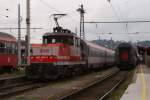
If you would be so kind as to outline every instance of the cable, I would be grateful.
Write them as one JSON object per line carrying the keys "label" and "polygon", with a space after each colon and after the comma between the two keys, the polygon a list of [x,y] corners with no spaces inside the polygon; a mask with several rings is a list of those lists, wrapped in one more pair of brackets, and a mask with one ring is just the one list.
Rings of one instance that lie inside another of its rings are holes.
{"label": "cable", "polygon": [[125,4],[123,3],[127,3],[131,0],[126,0],[121,3]]}
{"label": "cable", "polygon": [[[43,0],[39,0],[39,1],[49,8],[50,8],[57,12],[58,13],[64,13],[62,11],[58,10],[57,9],[53,7],[48,3]],[[79,22],[77,20],[73,19],[73,18],[70,14],[66,14],[69,15],[71,17],[72,21],[74,21]]]}
{"label": "cable", "polygon": [[49,8],[50,8],[59,13],[64,13],[60,11],[53,7],[48,3],[43,0],[38,0],[41,2]]}
{"label": "cable", "polygon": [[116,10],[112,4],[110,0],[107,0],[109,3],[115,15],[119,21],[121,21],[120,17],[118,15]]}
{"label": "cable", "polygon": [[122,23],[124,24],[129,23],[150,23],[150,20],[144,20],[138,21],[135,20],[131,21],[97,21],[85,22],[86,23],[94,23],[92,24],[99,23],[105,23],[105,24],[109,23],[113,24]]}

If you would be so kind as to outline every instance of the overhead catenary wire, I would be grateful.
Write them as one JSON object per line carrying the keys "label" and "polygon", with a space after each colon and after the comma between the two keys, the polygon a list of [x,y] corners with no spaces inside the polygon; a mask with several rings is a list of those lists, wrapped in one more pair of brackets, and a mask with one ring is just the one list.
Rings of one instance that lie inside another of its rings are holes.
{"label": "overhead catenary wire", "polygon": [[50,8],[57,12],[58,13],[62,13],[64,12],[60,11],[57,9],[51,6],[50,4],[43,0],[39,0],[39,1],[49,8]]}
{"label": "overhead catenary wire", "polygon": [[112,6],[111,0],[107,0],[109,3],[115,15],[120,22],[121,20],[121,19],[118,15],[116,10],[113,5]]}
{"label": "overhead catenary wire", "polygon": [[131,21],[91,21],[87,22],[89,21],[83,23],[95,23],[93,24],[98,23],[103,23],[108,24],[106,23],[110,24],[109,23],[113,24],[122,23],[124,24],[129,23],[150,23],[150,20],[143,20],[137,21],[139,20],[135,20]]}
{"label": "overhead catenary wire", "polygon": [[140,31],[142,32],[139,31],[137,32],[103,32],[98,34],[118,34],[116,35],[120,34],[118,35],[129,34],[133,34],[137,35],[142,34],[146,34],[150,33],[150,32],[146,31],[148,32],[144,32]]}
{"label": "overhead catenary wire", "polygon": [[[50,5],[50,4],[43,0],[39,0],[40,2],[49,8],[53,10],[57,13],[65,13],[61,11]],[[80,22],[76,20],[71,16],[71,14],[66,13],[71,19],[73,21]]]}
{"label": "overhead catenary wire", "polygon": [[[120,17],[119,17],[117,12],[114,6],[112,5],[111,0],[107,0],[110,4],[112,8],[114,13],[118,19],[120,23],[121,19],[122,21],[123,19],[121,12],[120,13]],[[125,28],[128,34],[128,23],[125,23],[126,27]],[[131,41],[131,38],[129,34],[128,35],[129,41]],[[123,25],[121,23],[118,24]],[[119,11],[120,11],[120,10],[119,9]]]}

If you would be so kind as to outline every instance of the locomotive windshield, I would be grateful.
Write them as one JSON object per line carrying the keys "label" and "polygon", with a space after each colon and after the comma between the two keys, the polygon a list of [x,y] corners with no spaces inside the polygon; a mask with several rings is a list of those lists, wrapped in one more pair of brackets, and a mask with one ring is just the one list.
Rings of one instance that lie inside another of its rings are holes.
{"label": "locomotive windshield", "polygon": [[43,43],[46,44],[51,44],[62,43],[66,44],[73,45],[73,37],[63,36],[45,36],[47,37],[43,37]]}

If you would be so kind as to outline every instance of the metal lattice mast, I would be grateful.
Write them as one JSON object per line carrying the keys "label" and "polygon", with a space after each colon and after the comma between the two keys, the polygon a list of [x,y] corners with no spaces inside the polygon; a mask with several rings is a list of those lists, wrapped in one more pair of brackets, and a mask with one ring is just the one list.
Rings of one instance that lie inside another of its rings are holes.
{"label": "metal lattice mast", "polygon": [[77,10],[80,14],[80,38],[85,39],[85,35],[84,24],[84,15],[85,11],[83,7],[83,5],[81,5],[80,8],[77,9]]}

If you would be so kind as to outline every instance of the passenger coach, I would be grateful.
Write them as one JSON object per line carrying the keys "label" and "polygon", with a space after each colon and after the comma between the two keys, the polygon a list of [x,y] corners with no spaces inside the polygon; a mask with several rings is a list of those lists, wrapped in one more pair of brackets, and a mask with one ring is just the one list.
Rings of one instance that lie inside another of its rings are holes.
{"label": "passenger coach", "polygon": [[3,70],[11,71],[16,68],[17,64],[17,47],[16,38],[13,36],[6,33],[0,32],[0,69],[5,69]]}

